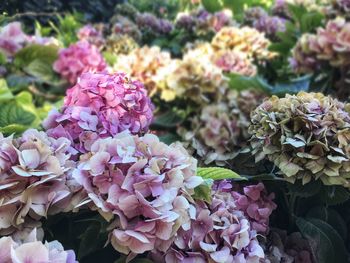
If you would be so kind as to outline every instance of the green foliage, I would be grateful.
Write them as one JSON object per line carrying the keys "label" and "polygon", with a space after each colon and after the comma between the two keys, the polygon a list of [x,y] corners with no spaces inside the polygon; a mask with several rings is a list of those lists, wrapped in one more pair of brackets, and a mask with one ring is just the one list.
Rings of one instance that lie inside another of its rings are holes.
{"label": "green foliage", "polygon": [[316,262],[323,263],[331,263],[335,262],[339,263],[343,263],[347,262],[347,254],[345,246],[343,241],[341,237],[334,228],[327,223],[319,219],[309,218],[310,219],[297,218],[296,223],[300,231],[309,241],[314,255],[316,255]]}
{"label": "green foliage", "polygon": [[82,14],[76,12],[71,14],[67,14],[63,16],[59,15],[57,15],[58,20],[57,24],[51,21],[49,23],[52,29],[57,35],[57,37],[66,47],[75,42],[78,40],[77,37],[76,33],[78,29],[82,27],[83,18]]}
{"label": "green foliage", "polygon": [[211,179],[205,179],[203,183],[195,188],[194,191],[195,191],[193,196],[192,197],[196,200],[200,200],[205,201],[209,203],[211,202],[211,189],[213,184],[213,180]]}
{"label": "green foliage", "polygon": [[268,84],[266,80],[259,76],[248,77],[237,74],[232,74],[226,74],[229,78],[229,87],[232,89],[241,91],[247,89],[254,89],[261,90],[267,93],[276,95],[280,96],[284,96],[286,93],[293,94],[297,93],[301,91],[308,91],[310,86],[311,79],[311,75],[306,75],[301,77],[292,79],[287,82],[275,83],[274,85]]}
{"label": "green foliage", "polygon": [[60,85],[63,81],[59,77],[57,73],[55,73],[52,66],[58,55],[58,47],[53,45],[44,46],[36,44],[34,44],[26,47],[17,52],[14,60],[14,64],[17,68],[21,69],[25,72],[31,76],[35,77],[37,81],[53,85]]}
{"label": "green foliage", "polygon": [[242,177],[233,171],[225,168],[217,167],[198,167],[197,170],[197,175],[205,179],[219,180],[226,179],[233,179],[244,180],[246,179]]}

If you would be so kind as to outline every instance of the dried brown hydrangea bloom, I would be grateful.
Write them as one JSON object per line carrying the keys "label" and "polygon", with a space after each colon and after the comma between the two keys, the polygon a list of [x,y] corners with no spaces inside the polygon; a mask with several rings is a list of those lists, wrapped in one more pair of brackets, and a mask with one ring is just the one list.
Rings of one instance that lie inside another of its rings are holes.
{"label": "dried brown hydrangea bloom", "polygon": [[199,57],[208,57],[209,60],[218,67],[225,73],[234,73],[246,76],[252,76],[256,75],[257,71],[256,67],[246,53],[239,51],[232,50],[222,49],[217,50],[213,48],[211,44],[207,42],[196,42],[185,47],[186,52],[194,54]]}
{"label": "dried brown hydrangea bloom", "polygon": [[268,46],[270,45],[270,41],[266,38],[264,34],[260,32],[253,28],[245,26],[241,28],[235,27],[225,27],[220,30],[213,38],[212,43],[213,48],[217,50],[221,49],[228,50],[240,51],[247,54],[247,56],[251,58],[264,59],[268,59],[273,58],[276,54],[268,50]]}
{"label": "dried brown hydrangea bloom", "polygon": [[252,125],[248,128],[251,135],[251,146],[257,162],[266,157],[278,167],[287,181],[294,183],[296,179],[301,179],[303,184],[319,179],[326,185],[342,185],[350,188],[350,148],[349,144],[350,138],[350,104],[345,104],[337,100],[319,93],[311,93],[301,92],[296,95],[287,95],[283,99],[273,96],[260,105],[251,115]]}
{"label": "dried brown hydrangea bloom", "polygon": [[223,94],[227,87],[227,80],[224,76],[221,69],[212,63],[209,56],[200,57],[196,51],[190,51],[184,55],[183,59],[176,62],[169,71],[164,81],[164,82],[168,89],[174,91],[174,95],[195,102],[200,105],[206,104],[211,101],[217,101]]}
{"label": "dried brown hydrangea bloom", "polygon": [[111,34],[113,35],[109,36],[107,40],[106,51],[115,54],[127,54],[138,47],[138,45],[136,41],[131,37],[127,35],[117,34]]}
{"label": "dried brown hydrangea bloom", "polygon": [[222,101],[216,104],[212,104],[204,107],[199,115],[195,116],[192,120],[192,124],[191,129],[187,131],[179,130],[182,135],[185,142],[190,145],[191,150],[195,151],[201,161],[207,164],[214,162],[218,165],[224,166],[238,154],[247,144],[249,137],[248,128],[250,123],[249,118],[250,111],[262,102],[264,95],[263,93],[255,90],[245,90],[238,94],[236,91],[230,90]]}

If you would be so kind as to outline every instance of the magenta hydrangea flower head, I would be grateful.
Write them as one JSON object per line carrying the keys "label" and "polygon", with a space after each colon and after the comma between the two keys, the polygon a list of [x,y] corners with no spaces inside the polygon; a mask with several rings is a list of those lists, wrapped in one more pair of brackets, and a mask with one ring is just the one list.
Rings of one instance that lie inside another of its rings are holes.
{"label": "magenta hydrangea flower head", "polygon": [[22,48],[23,48],[27,41],[28,36],[23,32],[21,28],[21,24],[18,22],[12,22],[1,28],[0,29],[0,51],[4,53],[4,54],[8,56],[12,56],[18,51]]}
{"label": "magenta hydrangea flower head", "polygon": [[67,95],[64,101],[64,105],[59,113],[57,110],[52,110],[48,117],[43,123],[44,127],[50,135],[56,138],[62,136],[70,139],[73,143],[74,148],[81,152],[85,152],[90,149],[92,143],[99,137],[103,137],[113,136],[125,130],[129,131],[133,134],[141,134],[147,131],[153,119],[153,111],[154,107],[142,83],[137,81],[132,81],[122,73],[111,74],[103,73],[83,73],[77,84],[67,91]]}
{"label": "magenta hydrangea flower head", "polygon": [[178,229],[190,230],[190,215],[194,216],[194,208],[191,204],[190,195],[194,193],[194,188],[203,182],[202,178],[196,175],[197,161],[178,143],[167,145],[159,141],[158,137],[152,134],[147,134],[142,137],[131,135],[126,131],[111,138],[99,139],[91,146],[91,152],[81,156],[79,163],[72,176],[84,187],[88,197],[103,215],[107,218],[116,218],[112,225],[114,229],[110,235],[111,242],[115,249],[121,253],[135,255],[156,249],[164,252],[168,249],[172,242]]}
{"label": "magenta hydrangea flower head", "polygon": [[65,138],[58,138],[56,139],[49,137],[46,133],[31,129],[25,132],[20,138],[16,139],[9,137],[5,138],[0,133],[0,199],[2,200],[0,206],[0,234],[8,234],[24,227],[28,224],[32,225],[42,217],[64,210],[69,201],[70,193],[69,189],[65,182],[66,163],[71,156],[67,151],[70,145],[70,141]]}
{"label": "magenta hydrangea flower head", "polygon": [[217,263],[226,262],[261,262],[264,258],[264,252],[257,239],[257,233],[252,228],[249,218],[245,217],[243,212],[236,208],[235,201],[232,195],[226,191],[217,190],[213,192],[211,205],[202,202],[198,202],[196,208],[196,218],[191,221],[191,228],[186,231],[180,230],[171,248],[162,257],[164,262],[169,263],[192,262],[198,262],[202,263],[209,262]]}
{"label": "magenta hydrangea flower head", "polygon": [[240,191],[232,191],[232,196],[234,197],[236,206],[240,211],[244,212],[245,216],[250,220],[252,229],[259,233],[263,234],[267,234],[269,230],[269,218],[272,212],[277,206],[273,201],[274,197],[274,193],[268,194],[263,183],[258,183],[260,184],[246,186]]}
{"label": "magenta hydrangea flower head", "polygon": [[100,72],[106,69],[107,65],[104,59],[101,54],[95,46],[84,40],[83,40],[71,45],[67,48],[62,49],[59,53],[59,58],[53,63],[53,69],[60,74],[72,84],[76,83],[80,75],[85,72]]}
{"label": "magenta hydrangea flower head", "polygon": [[65,251],[62,245],[58,241],[46,242],[44,244],[40,241],[37,240],[36,233],[36,229],[32,229],[34,230],[23,240],[19,241],[15,240],[11,237],[4,237],[0,238],[0,248],[1,262],[8,263],[16,262],[17,263],[77,263],[74,251],[70,250]]}

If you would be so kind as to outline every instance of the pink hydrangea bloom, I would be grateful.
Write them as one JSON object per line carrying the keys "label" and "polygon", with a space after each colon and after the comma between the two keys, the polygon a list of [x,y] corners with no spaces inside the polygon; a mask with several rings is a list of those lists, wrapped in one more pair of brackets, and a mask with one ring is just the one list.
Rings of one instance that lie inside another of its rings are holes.
{"label": "pink hydrangea bloom", "polygon": [[18,22],[13,22],[8,24],[0,29],[0,51],[4,53],[4,54],[8,56],[12,56],[18,51],[22,48],[23,48],[26,43],[27,39],[27,35],[23,32],[21,28],[21,24]]}
{"label": "pink hydrangea bloom", "polygon": [[60,74],[72,84],[76,83],[80,75],[85,72],[100,72],[105,70],[107,65],[104,59],[98,50],[94,45],[89,44],[89,42],[83,40],[71,45],[67,48],[62,49],[59,53],[59,57],[58,58],[53,65],[54,70]]}
{"label": "pink hydrangea bloom", "polygon": [[35,228],[23,242],[13,240],[12,237],[4,237],[0,238],[0,256],[1,262],[8,263],[64,263],[76,263],[74,251],[71,250],[65,251],[62,245],[58,241],[46,242],[44,244],[36,239],[36,231]]}
{"label": "pink hydrangea bloom", "polygon": [[263,183],[258,183],[260,184],[245,186],[243,189],[243,193],[232,191],[231,193],[234,198],[237,209],[243,211],[246,216],[251,222],[251,227],[259,233],[266,234],[269,229],[269,218],[272,212],[277,206],[273,201],[274,197],[274,193],[268,194]]}
{"label": "pink hydrangea bloom", "polygon": [[43,124],[49,135],[55,137],[65,137],[71,140],[75,149],[81,152],[85,152],[89,150],[92,143],[98,138],[112,136],[127,129],[133,134],[140,134],[146,132],[153,119],[153,111],[154,107],[149,98],[146,91],[141,83],[137,81],[132,81],[120,72],[112,75],[101,73],[84,73],[76,85],[67,91],[67,95],[64,101],[64,105],[61,111],[53,110]]}
{"label": "pink hydrangea bloom", "polygon": [[99,48],[103,48],[102,47],[105,43],[101,30],[98,30],[90,24],[88,24],[79,29],[79,30],[77,33],[78,39],[81,40],[85,40]]}
{"label": "pink hydrangea bloom", "polygon": [[171,244],[178,229],[188,230],[190,226],[190,218],[194,208],[188,200],[188,196],[193,194],[195,187],[202,183],[202,178],[196,176],[197,161],[178,143],[169,146],[161,142],[155,135],[147,134],[142,137],[131,135],[127,132],[122,132],[113,138],[99,139],[91,146],[91,152],[81,156],[78,166],[73,173],[74,178],[85,188],[88,197],[105,217],[110,218],[116,215],[115,227],[110,236],[112,244],[116,250],[122,253],[134,255],[155,249],[165,252]]}
{"label": "pink hydrangea bloom", "polygon": [[157,262],[163,261],[167,263],[194,262],[204,263],[207,262],[219,263],[224,262],[259,262],[264,259],[264,252],[256,237],[256,231],[252,229],[249,219],[245,217],[244,213],[236,208],[234,199],[230,193],[218,190],[213,193],[212,203],[209,205],[203,202],[198,202],[196,208],[196,218],[191,221],[191,228],[186,231],[180,230],[178,233],[173,245],[165,254],[162,258],[158,257]]}
{"label": "pink hydrangea bloom", "polygon": [[32,226],[42,217],[64,210],[69,202],[70,191],[65,182],[66,163],[70,157],[67,150],[70,145],[70,141],[65,138],[60,138],[54,139],[48,136],[44,133],[30,128],[20,138],[4,137],[0,133],[0,199],[2,200],[0,206],[0,234],[11,233],[27,225]]}

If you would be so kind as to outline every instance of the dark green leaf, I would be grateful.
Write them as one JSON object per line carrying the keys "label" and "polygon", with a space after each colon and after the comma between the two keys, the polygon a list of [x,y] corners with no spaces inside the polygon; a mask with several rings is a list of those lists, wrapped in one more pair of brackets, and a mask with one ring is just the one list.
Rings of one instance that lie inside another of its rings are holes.
{"label": "dark green leaf", "polygon": [[320,13],[316,12],[306,12],[301,18],[300,24],[300,28],[302,33],[306,33],[314,31],[317,27],[322,26],[322,22],[324,18],[324,15]]}
{"label": "dark green leaf", "polygon": [[346,240],[347,236],[348,230],[347,226],[345,222],[336,210],[329,208],[321,206],[318,206],[313,208],[307,213],[307,217],[316,218],[324,221],[333,227],[343,239],[344,240]]}
{"label": "dark green leaf", "polygon": [[177,135],[173,133],[167,133],[164,135],[160,135],[159,137],[160,141],[161,141],[169,145],[174,142],[181,140],[181,138]]}
{"label": "dark green leaf", "polygon": [[328,224],[322,220],[310,218],[310,219],[297,218],[296,223],[301,233],[308,239],[314,255],[316,256],[316,262],[321,263],[347,263],[347,254],[346,249],[344,243],[342,239],[337,232]]}
{"label": "dark green leaf", "polygon": [[295,79],[292,80],[288,83],[280,83],[275,85],[272,90],[272,93],[276,95],[283,96],[288,93],[289,94],[293,94],[297,93],[301,91],[308,91],[310,86],[311,79],[311,75],[305,75],[305,76]]}
{"label": "dark green leaf", "polygon": [[242,91],[240,90],[251,89],[256,89],[266,91],[272,90],[269,84],[259,76],[252,77],[248,77],[233,73],[231,73],[226,75],[229,79],[229,87],[232,89]]}
{"label": "dark green leaf", "polygon": [[323,186],[319,194],[320,195],[320,199],[325,203],[329,205],[335,205],[343,203],[348,200],[349,200],[350,196],[350,194],[348,190],[341,186]]}
{"label": "dark green leaf", "polygon": [[153,125],[160,127],[169,128],[175,127],[183,121],[183,118],[172,111],[169,111],[159,116],[157,116],[152,124]]}
{"label": "dark green leaf", "polygon": [[226,179],[237,179],[244,180],[246,179],[242,177],[233,171],[225,168],[217,167],[198,167],[197,170],[197,175],[205,179],[219,180]]}
{"label": "dark green leaf", "polygon": [[96,240],[99,235],[100,229],[100,225],[98,224],[91,224],[86,230],[80,237],[81,240],[78,252],[78,258],[80,259],[94,251],[95,251],[98,245],[98,241],[97,243]]}
{"label": "dark green leaf", "polygon": [[296,196],[301,197],[309,197],[313,196],[319,192],[321,187],[321,183],[319,180],[310,182],[310,183],[303,185],[302,184],[300,179],[298,182],[297,180],[294,184],[288,183],[287,186],[289,190],[289,192]]}

